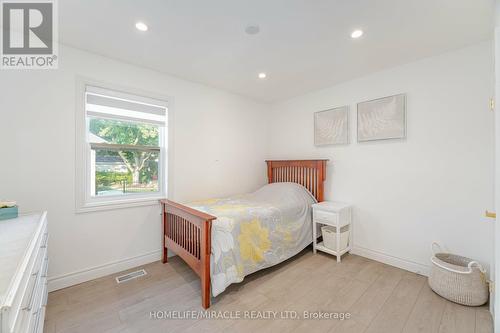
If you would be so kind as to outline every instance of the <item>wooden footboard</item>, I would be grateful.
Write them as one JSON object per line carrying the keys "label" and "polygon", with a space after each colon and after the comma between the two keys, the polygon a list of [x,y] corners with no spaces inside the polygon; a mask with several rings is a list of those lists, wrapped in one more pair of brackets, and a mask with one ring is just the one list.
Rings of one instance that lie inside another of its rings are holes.
{"label": "wooden footboard", "polygon": [[201,281],[202,305],[206,310],[210,305],[210,265],[211,243],[211,230],[212,222],[216,217],[169,200],[161,200],[162,207],[163,227],[163,263],[167,263],[167,249],[169,249],[181,257],[198,275]]}

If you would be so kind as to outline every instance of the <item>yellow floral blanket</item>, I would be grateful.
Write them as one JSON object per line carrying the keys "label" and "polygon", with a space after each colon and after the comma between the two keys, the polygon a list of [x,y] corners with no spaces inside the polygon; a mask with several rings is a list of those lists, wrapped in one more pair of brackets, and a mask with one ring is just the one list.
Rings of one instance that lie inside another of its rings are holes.
{"label": "yellow floral blanket", "polygon": [[303,186],[293,183],[273,183],[265,186],[253,193],[229,198],[208,200],[190,203],[189,206],[217,217],[212,226],[211,283],[213,296],[217,296],[233,283],[241,282],[245,276],[264,268],[277,264],[295,255],[305,248],[312,240],[311,206],[316,200]]}

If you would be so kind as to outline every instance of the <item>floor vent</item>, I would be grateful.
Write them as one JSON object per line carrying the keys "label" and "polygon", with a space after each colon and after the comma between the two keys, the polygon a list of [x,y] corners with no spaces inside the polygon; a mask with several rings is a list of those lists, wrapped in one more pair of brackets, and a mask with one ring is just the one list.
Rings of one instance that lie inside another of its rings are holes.
{"label": "floor vent", "polygon": [[138,278],[142,276],[144,276],[148,273],[143,269],[141,270],[136,271],[120,276],[116,277],[116,280],[118,284],[121,283],[126,282],[130,280]]}

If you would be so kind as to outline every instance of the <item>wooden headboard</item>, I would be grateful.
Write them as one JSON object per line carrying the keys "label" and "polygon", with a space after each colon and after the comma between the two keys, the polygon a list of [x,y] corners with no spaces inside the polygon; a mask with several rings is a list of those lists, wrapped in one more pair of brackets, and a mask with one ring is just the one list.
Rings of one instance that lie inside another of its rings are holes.
{"label": "wooden headboard", "polygon": [[268,183],[283,182],[292,182],[300,184],[307,188],[319,202],[324,201],[324,182],[326,178],[326,167],[327,159],[322,159],[318,160],[267,160],[268,178]]}

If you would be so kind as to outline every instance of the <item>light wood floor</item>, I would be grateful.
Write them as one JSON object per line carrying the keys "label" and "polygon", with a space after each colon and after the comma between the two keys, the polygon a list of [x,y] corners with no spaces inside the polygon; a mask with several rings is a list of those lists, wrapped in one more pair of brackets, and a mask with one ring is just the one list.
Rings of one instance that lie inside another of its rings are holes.
{"label": "light wood floor", "polygon": [[213,300],[212,310],[244,311],[248,310],[271,311],[296,311],[301,315],[305,311],[348,312],[352,318],[343,321],[334,319],[314,320],[276,320],[224,319],[220,320],[150,319],[150,311],[189,310],[201,310],[199,282],[194,273],[180,259],[173,257],[166,266],[158,262],[143,266],[149,275],[117,286],[113,275],[51,293],[49,297],[45,327],[45,333],[64,332],[304,332],[388,332],[493,333],[491,316],[486,306],[475,308],[461,306],[444,300],[430,290],[424,277],[354,255],[346,255],[338,265],[333,257],[323,254],[313,255],[309,248],[297,256],[282,264],[247,277],[243,283],[230,286],[223,294]]}

